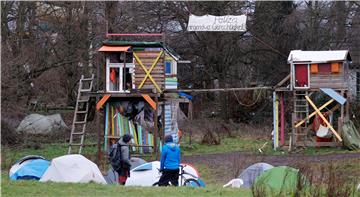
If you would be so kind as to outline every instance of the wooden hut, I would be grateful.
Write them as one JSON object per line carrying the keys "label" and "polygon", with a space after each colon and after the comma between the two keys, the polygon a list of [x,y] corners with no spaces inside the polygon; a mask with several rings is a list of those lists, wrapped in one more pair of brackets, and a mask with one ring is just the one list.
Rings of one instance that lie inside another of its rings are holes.
{"label": "wooden hut", "polygon": [[[325,51],[308,51],[294,50],[289,53],[288,62],[290,65],[290,74],[276,86],[273,96],[274,110],[274,148],[284,145],[285,131],[285,108],[291,107],[292,111],[291,118],[290,146],[333,146],[340,145],[341,139],[340,135],[342,123],[344,122],[345,116],[348,116],[348,101],[346,100],[349,89],[349,66],[352,61],[348,50]],[[289,92],[292,97],[292,104],[285,103],[284,98]],[[334,121],[334,114],[339,114]],[[327,100],[324,104],[320,99]],[[286,86],[286,81],[290,82]],[[322,136],[328,134],[326,137]]]}

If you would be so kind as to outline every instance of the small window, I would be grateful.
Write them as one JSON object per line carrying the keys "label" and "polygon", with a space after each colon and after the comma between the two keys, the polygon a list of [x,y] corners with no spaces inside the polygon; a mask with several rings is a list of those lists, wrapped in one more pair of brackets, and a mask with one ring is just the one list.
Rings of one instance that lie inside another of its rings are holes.
{"label": "small window", "polygon": [[110,78],[109,89],[111,91],[120,91],[119,83],[120,75],[120,68],[110,68],[110,73],[109,80]]}
{"label": "small window", "polygon": [[334,73],[339,73],[340,71],[340,63],[336,62],[332,63],[331,64],[331,72]]}
{"label": "small window", "polygon": [[318,73],[319,72],[318,65],[319,64],[311,64],[311,73],[314,74]]}
{"label": "small window", "polygon": [[171,61],[166,61],[165,64],[165,74],[171,75],[169,74],[173,73],[171,71],[171,67],[172,65]]}
{"label": "small window", "polygon": [[129,52],[118,52],[116,53],[109,53],[109,57],[110,63],[124,63],[124,61],[125,59],[125,63],[133,63],[133,54]]}
{"label": "small window", "polygon": [[318,64],[318,69],[319,73],[323,74],[327,74],[331,73],[331,64],[325,63],[323,64]]}

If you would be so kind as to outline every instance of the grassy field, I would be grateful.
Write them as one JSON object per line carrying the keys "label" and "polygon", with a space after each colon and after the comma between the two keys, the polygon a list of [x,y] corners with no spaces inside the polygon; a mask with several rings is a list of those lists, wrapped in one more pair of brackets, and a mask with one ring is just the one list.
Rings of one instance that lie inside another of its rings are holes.
{"label": "grassy field", "polygon": [[1,192],[2,196],[135,196],[139,197],[146,196],[150,197],[167,196],[243,196],[251,196],[251,191],[246,189],[238,189],[224,188],[212,186],[204,188],[176,187],[168,187],[164,188],[154,187],[127,187],[116,185],[104,185],[92,183],[85,184],[63,183],[57,183],[49,182],[45,183],[34,181],[9,181],[6,173],[2,173],[2,184]]}
{"label": "grassy field", "polygon": [[[216,180],[213,176],[217,176],[227,169],[220,169],[216,172],[205,164],[197,163],[196,165],[201,175],[201,177],[206,183],[208,187],[199,189],[182,187],[174,188],[133,187],[127,187],[112,185],[101,185],[93,183],[87,184],[53,183],[42,183],[34,181],[9,181],[7,173],[11,165],[20,158],[27,155],[40,155],[50,160],[55,157],[66,155],[68,147],[66,143],[50,143],[48,144],[42,144],[38,148],[28,147],[14,148],[2,147],[1,162],[2,175],[1,192],[3,196],[112,196],[116,195],[137,196],[235,196],[251,196],[251,191],[244,189],[225,189],[221,187],[224,182]],[[185,142],[182,145],[182,151],[184,155],[197,155],[232,152],[238,151],[254,155],[290,155],[285,151],[273,151],[269,140],[261,140],[248,137],[236,137],[232,138],[223,138],[220,145],[203,145],[195,140],[191,146]],[[340,153],[354,153],[344,149],[330,148],[307,148],[296,154],[309,155],[327,154]],[[339,162],[340,167],[356,174],[360,166],[357,159]],[[86,147],[84,150],[84,155],[91,160],[95,160],[96,147]],[[262,153],[257,150],[262,147]]]}

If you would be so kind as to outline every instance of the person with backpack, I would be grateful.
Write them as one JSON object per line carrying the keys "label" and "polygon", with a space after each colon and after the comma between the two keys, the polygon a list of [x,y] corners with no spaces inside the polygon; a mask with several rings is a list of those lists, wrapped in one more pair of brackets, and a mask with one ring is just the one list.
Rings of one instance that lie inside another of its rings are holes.
{"label": "person with backpack", "polygon": [[130,160],[130,155],[129,144],[132,137],[130,134],[125,134],[119,139],[117,143],[116,143],[111,147],[109,157],[111,165],[116,172],[117,172],[119,176],[118,180],[119,184],[124,185],[125,185],[127,178],[130,177],[130,169],[131,165]]}
{"label": "person with backpack", "polygon": [[158,185],[161,186],[168,186],[169,182],[174,186],[178,186],[179,173],[180,159],[180,147],[173,142],[173,137],[170,135],[166,135],[164,139],[165,143],[162,149],[160,164],[160,171],[162,172],[162,176],[160,177]]}

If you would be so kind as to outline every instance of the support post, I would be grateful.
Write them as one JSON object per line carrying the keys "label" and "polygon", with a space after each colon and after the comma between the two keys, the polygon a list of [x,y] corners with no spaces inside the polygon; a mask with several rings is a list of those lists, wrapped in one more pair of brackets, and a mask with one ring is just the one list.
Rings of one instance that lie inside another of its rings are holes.
{"label": "support post", "polygon": [[281,114],[281,146],[285,145],[284,144],[284,140],[285,142],[284,138],[285,128],[284,113],[285,109],[284,111],[284,94],[281,94],[280,100]]}
{"label": "support post", "polygon": [[156,106],[155,113],[153,118],[154,122],[154,145],[153,143],[154,147],[154,151],[156,155],[156,159],[158,159],[158,145],[157,147],[158,139],[158,94],[156,94],[155,99]]}
{"label": "support post", "polygon": [[[193,119],[193,105],[191,100],[190,99],[188,106],[188,119],[192,121]],[[189,143],[191,146],[192,142],[192,129],[190,129],[189,136]]]}

